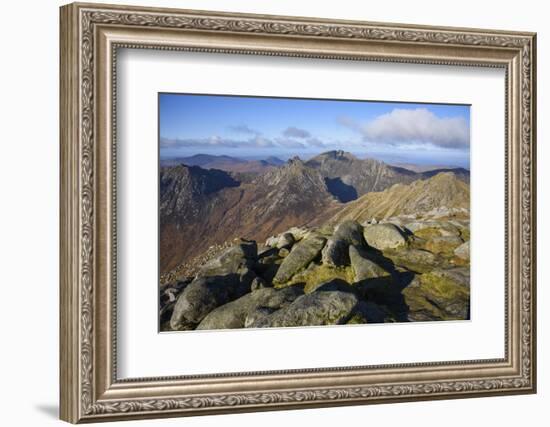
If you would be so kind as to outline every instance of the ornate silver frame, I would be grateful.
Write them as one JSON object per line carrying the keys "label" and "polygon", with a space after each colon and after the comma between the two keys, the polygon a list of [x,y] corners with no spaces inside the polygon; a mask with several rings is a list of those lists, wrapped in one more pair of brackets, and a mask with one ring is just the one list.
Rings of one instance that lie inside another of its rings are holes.
{"label": "ornate silver frame", "polygon": [[[536,275],[535,96],[536,34],[527,33],[298,18],[90,4],[73,4],[61,7],[61,77],[60,88],[61,182],[60,349],[61,419],[74,423],[83,422],[297,408],[528,393],[536,391],[535,279]],[[506,70],[506,188],[506,334],[504,359],[266,372],[167,378],[116,379],[116,310],[116,219],[115,152],[116,52],[119,47],[325,58],[501,67]]]}

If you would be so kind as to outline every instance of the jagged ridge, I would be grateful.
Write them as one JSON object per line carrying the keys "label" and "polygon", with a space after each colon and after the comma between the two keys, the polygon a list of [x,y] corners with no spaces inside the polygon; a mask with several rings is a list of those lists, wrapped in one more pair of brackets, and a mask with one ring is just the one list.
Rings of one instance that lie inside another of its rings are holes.
{"label": "jagged ridge", "polygon": [[438,208],[461,208],[469,210],[470,198],[469,185],[457,178],[453,172],[445,172],[425,180],[417,180],[410,184],[396,184],[390,188],[380,192],[369,193],[348,204],[330,220],[332,224],[348,219],[352,219],[363,222],[376,218],[381,219],[406,214],[422,214]]}
{"label": "jagged ridge", "polygon": [[381,191],[396,183],[407,183],[419,178],[417,173],[388,165],[380,161],[372,159],[360,159],[350,153],[339,150],[323,153],[309,160],[306,164],[319,171],[326,180],[336,196],[342,201],[346,202],[372,191]]}
{"label": "jagged ridge", "polygon": [[[238,235],[249,239],[262,240],[271,234],[279,232],[294,225],[305,225],[318,218],[320,213],[334,210],[340,205],[329,192],[321,175],[298,159],[292,159],[282,167],[268,171],[251,182],[242,182],[237,185],[226,185],[209,192],[198,192],[197,188],[210,187],[206,184],[211,173],[221,177],[224,172],[212,170],[201,170],[200,174],[188,174],[196,169],[183,166],[167,168],[161,176],[161,182],[167,182],[171,185],[161,184],[161,273],[165,273],[184,261],[205,251],[209,246],[229,240]],[[202,196],[194,197],[195,193]]]}

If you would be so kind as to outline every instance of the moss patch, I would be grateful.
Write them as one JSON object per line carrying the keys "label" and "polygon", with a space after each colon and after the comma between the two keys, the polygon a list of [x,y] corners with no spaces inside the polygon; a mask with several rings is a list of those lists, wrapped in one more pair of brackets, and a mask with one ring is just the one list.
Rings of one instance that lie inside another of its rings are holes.
{"label": "moss patch", "polygon": [[312,264],[305,270],[297,274],[289,281],[275,287],[280,288],[300,284],[305,284],[304,291],[307,293],[311,292],[317,285],[335,279],[340,279],[345,281],[348,283],[353,283],[353,272],[350,266],[338,267],[333,267],[325,265]]}
{"label": "moss patch", "polygon": [[318,229],[318,232],[322,235],[326,237],[330,237],[333,235],[335,226],[331,225],[324,225]]}
{"label": "moss patch", "polygon": [[432,253],[417,252],[413,250],[384,250],[383,255],[391,260],[394,264],[394,265],[403,267],[410,271],[421,273],[425,273],[430,272],[440,264],[440,260]]}
{"label": "moss patch", "polygon": [[420,276],[418,280],[417,286],[411,286],[404,289],[403,293],[406,303],[409,307],[410,312],[415,313],[424,313],[431,317],[439,318],[442,320],[463,320],[469,304],[469,289],[447,277],[432,273],[427,273]]}
{"label": "moss patch", "polygon": [[464,298],[469,299],[469,292],[467,288],[452,280],[450,278],[433,273],[428,273],[420,276],[421,288],[432,296],[438,299],[443,299],[447,300],[451,299]]}
{"label": "moss patch", "polygon": [[431,318],[445,320],[447,319],[443,311],[436,306],[429,302],[423,294],[417,289],[411,288],[407,288],[403,290],[403,295],[410,312],[415,313],[426,313],[430,319]]}
{"label": "moss patch", "polygon": [[435,238],[434,239],[427,241],[424,246],[427,250],[435,254],[442,254],[448,256],[452,256],[454,251],[457,247],[463,243],[460,239]]}
{"label": "moss patch", "polygon": [[423,228],[418,230],[413,234],[416,236],[425,239],[431,239],[435,237],[440,237],[442,234],[439,229],[440,228],[430,227],[426,227],[428,228]]}
{"label": "moss patch", "polygon": [[470,264],[469,260],[458,257],[459,256],[452,255],[449,259],[449,264],[457,266],[467,266]]}

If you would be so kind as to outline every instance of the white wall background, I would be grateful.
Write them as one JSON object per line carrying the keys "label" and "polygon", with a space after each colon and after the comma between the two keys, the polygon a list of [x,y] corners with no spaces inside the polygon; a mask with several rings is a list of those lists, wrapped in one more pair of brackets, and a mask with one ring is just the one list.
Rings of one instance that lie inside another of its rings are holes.
{"label": "white wall background", "polygon": [[[63,4],[57,0],[27,1],[3,3],[1,31],[2,60],[0,84],[0,200],[0,305],[2,349],[0,353],[0,417],[3,425],[47,426],[62,424],[57,419],[58,385],[58,80],[58,6]],[[548,222],[543,220],[550,215],[550,195],[546,189],[550,180],[550,172],[543,166],[550,161],[550,148],[545,144],[550,131],[543,118],[550,116],[548,80],[544,77],[550,75],[550,34],[544,2],[532,0],[514,1],[470,1],[452,2],[395,0],[388,2],[278,0],[269,2],[238,0],[132,1],[133,4],[188,8],[380,21],[534,31],[538,32],[538,140],[539,170],[538,239],[539,263],[538,286],[539,316],[538,329],[539,371],[539,395],[484,398],[461,400],[246,414],[152,421],[129,422],[123,425],[173,425],[204,426],[229,425],[252,426],[309,425],[324,426],[352,423],[393,426],[406,422],[410,427],[483,425],[514,426],[521,425],[546,426],[550,396],[550,377],[547,369],[550,352],[550,338],[546,336],[549,323],[550,293],[545,286],[549,279],[550,268],[545,261],[550,251]]]}

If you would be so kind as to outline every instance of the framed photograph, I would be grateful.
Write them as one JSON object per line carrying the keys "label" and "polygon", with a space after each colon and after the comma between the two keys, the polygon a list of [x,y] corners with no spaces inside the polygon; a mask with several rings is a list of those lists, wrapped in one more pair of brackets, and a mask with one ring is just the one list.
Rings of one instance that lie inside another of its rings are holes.
{"label": "framed photograph", "polygon": [[536,331],[535,34],[529,33],[88,4],[73,4],[61,7],[61,304],[61,418],[71,423],[527,393],[536,392]]}

